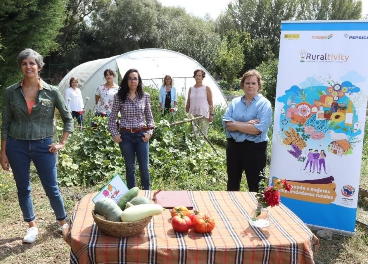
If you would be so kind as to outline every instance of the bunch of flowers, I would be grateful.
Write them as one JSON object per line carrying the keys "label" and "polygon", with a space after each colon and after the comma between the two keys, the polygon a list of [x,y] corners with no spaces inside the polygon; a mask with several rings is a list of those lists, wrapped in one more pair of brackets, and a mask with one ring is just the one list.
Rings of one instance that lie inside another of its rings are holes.
{"label": "bunch of flowers", "polygon": [[[259,188],[256,197],[258,201],[258,205],[261,205],[261,207],[265,208],[269,206],[273,207],[279,205],[280,201],[280,196],[279,189],[283,189],[289,192],[292,188],[292,185],[288,183],[286,179],[282,180],[278,179],[275,185],[275,186],[269,186],[266,182],[267,178],[265,177],[264,172],[261,172],[261,176],[262,178],[259,184]],[[279,186],[282,188],[275,187]]]}

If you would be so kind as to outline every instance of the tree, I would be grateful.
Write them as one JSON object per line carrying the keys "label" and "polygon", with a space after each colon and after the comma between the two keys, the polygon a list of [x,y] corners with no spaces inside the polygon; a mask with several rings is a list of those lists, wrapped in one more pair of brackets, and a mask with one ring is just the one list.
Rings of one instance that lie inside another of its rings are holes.
{"label": "tree", "polygon": [[236,29],[237,31],[249,33],[252,39],[261,39],[266,43],[270,44],[273,52],[277,57],[279,50],[279,41],[281,25],[281,21],[300,19],[303,20],[313,20],[317,19],[324,20],[349,20],[361,18],[362,4],[361,0],[235,0],[229,4],[226,12],[218,18],[218,32],[225,32],[229,29]]}
{"label": "tree", "polygon": [[267,61],[261,63],[261,65],[256,68],[261,74],[262,75],[262,79],[264,82],[262,92],[264,95],[271,103],[274,107],[276,95],[277,73],[278,73],[278,59],[275,59]]}
{"label": "tree", "polygon": [[64,48],[68,43],[70,38],[75,34],[79,35],[79,28],[84,26],[86,21],[92,13],[107,7],[111,1],[107,0],[77,0],[79,1],[73,0],[68,0],[66,4],[66,14],[64,22],[64,26],[61,28],[60,33],[58,37],[58,42],[61,48]]}
{"label": "tree", "polygon": [[221,42],[221,46],[219,52],[219,56],[216,62],[220,75],[226,81],[228,86],[227,88],[230,89],[232,85],[235,81],[238,74],[243,67],[244,59],[243,49],[242,44],[240,40],[240,34],[234,31],[228,33],[228,38],[230,40],[225,39]]}
{"label": "tree", "polygon": [[84,48],[83,53],[84,61],[92,60],[98,58],[108,57],[137,49],[155,47],[157,39],[157,23],[158,11],[160,4],[155,0],[141,0],[137,1],[123,0],[117,0],[107,8],[101,9],[91,15],[91,25],[84,36]]}
{"label": "tree", "polygon": [[227,17],[223,17],[222,19],[230,20],[229,15],[231,18],[231,23],[225,21],[219,22],[226,25],[233,24],[240,31],[249,33],[252,39],[262,39],[270,44],[273,49],[273,53],[278,54],[278,48],[281,20],[289,20],[294,19],[299,0],[256,0],[258,1],[250,0],[236,0],[229,4],[228,7]]}
{"label": "tree", "polygon": [[203,19],[187,14],[183,8],[167,7],[163,7],[158,18],[158,22],[157,26],[158,32],[157,46],[161,48],[173,50],[184,54],[196,60],[204,66],[208,71],[213,72],[216,66],[216,60],[221,42],[219,34],[215,32],[215,25],[214,21],[208,18],[207,19]]}
{"label": "tree", "polygon": [[245,72],[251,69],[255,69],[258,66],[264,61],[268,61],[269,60],[274,59],[275,56],[272,50],[272,47],[267,40],[259,38],[260,39],[251,39],[250,34],[246,33],[242,33],[243,39],[245,40],[241,43],[244,43],[243,48],[244,58],[244,62],[243,67],[240,74]]}
{"label": "tree", "polygon": [[111,0],[63,0],[66,2],[65,7],[65,17],[62,28],[60,30],[57,40],[59,46],[58,50],[53,52],[48,59],[50,62],[57,63],[66,63],[72,68],[80,64],[83,60],[82,56],[84,48],[84,43],[85,35],[89,33],[87,25],[92,13],[107,8],[110,4]]}
{"label": "tree", "polygon": [[187,14],[183,8],[171,7],[164,7],[156,0],[139,0],[135,1],[123,0],[109,1],[107,5],[105,0],[85,0],[84,4],[88,3],[89,12],[81,10],[80,1],[69,0],[67,7],[70,13],[65,20],[66,24],[59,35],[59,41],[61,49],[53,54],[52,61],[67,61],[71,68],[84,62],[101,58],[109,57],[138,49],[154,47],[168,49],[180,52],[195,59],[210,71],[214,69],[221,41],[218,33],[215,32],[215,25],[214,20],[197,18]]}
{"label": "tree", "polygon": [[298,10],[296,15],[297,19],[306,20],[349,20],[358,19],[361,17],[362,9],[362,0],[301,0]]}
{"label": "tree", "polygon": [[7,86],[19,80],[20,72],[15,62],[16,57],[19,52],[26,48],[33,48],[45,57],[52,51],[56,49],[58,45],[55,40],[64,18],[64,4],[62,0],[51,0],[47,1],[39,0],[2,0],[0,3],[0,31],[2,48],[0,52],[0,56],[4,59],[0,61],[1,72],[0,70],[0,84],[2,89]]}

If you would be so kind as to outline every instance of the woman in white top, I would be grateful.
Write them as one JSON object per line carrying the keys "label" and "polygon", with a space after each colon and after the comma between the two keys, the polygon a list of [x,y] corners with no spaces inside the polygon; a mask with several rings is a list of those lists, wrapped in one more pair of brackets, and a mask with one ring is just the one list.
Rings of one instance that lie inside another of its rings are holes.
{"label": "woman in white top", "polygon": [[169,113],[171,110],[176,108],[177,102],[177,94],[176,89],[173,85],[173,81],[170,75],[166,75],[163,80],[163,84],[159,92],[159,104],[163,114]]}
{"label": "woman in white top", "polygon": [[76,118],[79,125],[83,124],[83,118],[84,104],[82,95],[81,91],[78,87],[78,79],[74,77],[71,77],[70,82],[70,87],[66,89],[65,94],[65,100],[73,118]]}
{"label": "woman in white top", "polygon": [[115,71],[111,69],[106,69],[104,72],[104,78],[106,79],[106,83],[99,86],[96,91],[95,95],[96,111],[95,115],[98,116],[109,116],[111,113],[111,111],[114,99],[114,95],[118,92],[119,86],[113,82],[116,75]]}
{"label": "woman in white top", "polygon": [[205,117],[194,121],[194,125],[193,128],[196,138],[198,138],[198,134],[197,125],[199,129],[200,128],[204,135],[207,136],[208,129],[209,123],[213,121],[213,108],[212,93],[210,87],[203,84],[203,80],[205,77],[205,73],[202,69],[198,69],[194,71],[194,76],[196,83],[194,86],[189,89],[186,107],[186,112],[189,113],[195,117]]}

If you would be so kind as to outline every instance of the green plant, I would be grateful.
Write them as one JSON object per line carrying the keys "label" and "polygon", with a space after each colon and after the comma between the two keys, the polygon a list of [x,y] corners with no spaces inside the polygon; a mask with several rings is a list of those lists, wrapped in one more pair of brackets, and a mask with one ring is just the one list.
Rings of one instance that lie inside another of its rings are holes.
{"label": "green plant", "polygon": [[260,72],[262,76],[262,80],[264,81],[262,92],[265,96],[271,103],[274,107],[275,104],[276,92],[277,77],[278,67],[278,61],[277,59],[273,59],[265,62],[262,62],[262,64],[255,68]]}
{"label": "green plant", "polygon": [[[83,130],[75,129],[69,140],[66,148],[59,152],[59,158],[58,168],[59,172],[59,181],[61,184],[69,186],[74,185],[90,186],[102,181],[106,183],[114,174],[118,173],[122,175],[125,170],[123,159],[118,145],[114,143],[107,129],[107,118],[101,117],[94,117],[93,121],[98,127],[87,127]],[[58,125],[59,132],[62,128]]]}
{"label": "green plant", "polygon": [[[158,101],[158,90],[144,88],[151,96],[151,107],[156,124],[156,128],[150,142],[150,165],[151,189],[193,189],[200,190],[219,182],[223,183],[221,189],[225,189],[226,175],[225,155],[215,153],[202,137],[198,142],[193,135],[191,123],[187,122],[175,125],[170,125],[176,122],[186,120],[184,97],[179,95],[178,104],[178,111],[174,114],[162,116]],[[59,154],[59,181],[63,186],[80,185],[85,186],[96,185],[96,188],[101,187],[115,174],[125,175],[125,165],[119,147],[112,139],[107,129],[107,118],[99,117],[92,117],[87,113],[84,124],[88,124],[92,120],[98,126],[95,128],[87,127],[82,130],[76,128],[67,145]],[[223,146],[226,140],[225,132],[222,126],[222,117],[226,110],[217,107],[214,110],[214,120],[211,130],[212,139]],[[140,182],[140,173],[137,166],[136,175],[138,187]],[[61,133],[61,126],[60,122],[57,130]],[[173,185],[174,178],[178,183]]]}
{"label": "green plant", "polygon": [[[183,124],[183,125],[172,127],[160,127],[160,138],[155,137],[150,144],[150,161],[151,169],[152,189],[171,189],[178,190],[183,189],[194,190],[198,190],[212,186],[214,182],[225,182],[226,176],[225,159],[224,155],[214,155],[213,150],[201,139],[197,143],[193,135],[190,124]],[[221,187],[224,189],[225,184]]]}
{"label": "green plant", "polygon": [[218,84],[222,90],[224,94],[234,94],[234,93],[238,94],[242,94],[244,93],[242,89],[240,87],[240,83],[238,78],[235,78],[229,85],[226,80],[222,80],[218,82]]}

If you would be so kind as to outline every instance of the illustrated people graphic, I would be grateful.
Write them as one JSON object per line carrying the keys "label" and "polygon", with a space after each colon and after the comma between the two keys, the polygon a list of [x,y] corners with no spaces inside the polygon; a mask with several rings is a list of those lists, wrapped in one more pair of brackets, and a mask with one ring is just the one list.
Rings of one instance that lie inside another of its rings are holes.
{"label": "illustrated people graphic", "polygon": [[319,169],[318,173],[322,172],[321,171],[321,166],[323,165],[324,170],[325,174],[326,172],[327,174],[326,169],[325,163],[326,155],[324,150],[321,150],[321,153],[319,155],[319,160],[318,158],[319,164]]}
{"label": "illustrated people graphic", "polygon": [[313,172],[317,169],[318,172],[318,162],[320,154],[319,155],[318,150],[314,150],[313,157],[313,169],[312,173]]}
{"label": "illustrated people graphic", "polygon": [[313,154],[312,149],[309,149],[309,152],[307,156],[307,161],[304,169],[305,171],[309,163],[310,167],[310,173],[311,171],[311,170],[313,162]]}

